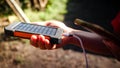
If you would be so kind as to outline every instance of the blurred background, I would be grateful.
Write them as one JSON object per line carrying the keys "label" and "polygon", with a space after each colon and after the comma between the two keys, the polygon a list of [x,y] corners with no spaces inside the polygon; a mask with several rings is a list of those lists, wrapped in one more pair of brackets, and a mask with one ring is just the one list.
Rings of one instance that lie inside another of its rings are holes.
{"label": "blurred background", "polygon": [[[81,48],[72,45],[68,45],[62,48],[61,48],[54,50],[41,50],[30,45],[29,40],[24,39],[20,38],[12,37],[6,37],[4,34],[4,27],[14,22],[22,21],[23,22],[40,22],[50,20],[56,20],[64,22],[67,26],[77,29],[83,29],[79,26],[74,25],[74,21],[77,17],[78,18],[85,20],[89,22],[92,22],[99,25],[112,32],[112,27],[110,23],[117,13],[119,9],[117,7],[119,2],[116,1],[118,0],[108,0],[110,1],[104,0],[105,1],[97,0],[0,0],[0,68],[85,68],[86,65],[85,62],[83,54]],[[87,53],[87,54],[89,65],[90,68],[120,68],[120,62],[119,62],[115,59],[111,57],[99,55],[88,52]]]}

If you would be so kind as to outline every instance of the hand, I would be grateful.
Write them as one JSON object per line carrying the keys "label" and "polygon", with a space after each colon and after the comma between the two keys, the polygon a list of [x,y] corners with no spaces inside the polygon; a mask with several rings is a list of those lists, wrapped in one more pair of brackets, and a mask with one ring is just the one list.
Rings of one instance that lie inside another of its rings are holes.
{"label": "hand", "polygon": [[[74,42],[75,38],[72,37],[65,37],[65,36],[62,36],[62,38],[61,38],[62,42],[60,44],[51,44],[48,38],[45,38],[45,36],[42,35],[32,35],[30,41],[32,45],[36,47],[41,48],[41,49],[55,49],[55,48],[59,48],[67,44],[70,44],[72,42],[73,39],[73,42]],[[47,22],[44,22],[44,24],[43,25],[45,25],[45,26],[51,26],[51,27],[59,27],[59,28],[62,28],[64,30],[64,32],[69,32],[73,30],[65,25],[64,23],[58,21],[47,21]],[[71,39],[72,39],[72,40]]]}
{"label": "hand", "polygon": [[61,28],[65,31],[63,32],[68,32],[66,33],[73,31],[73,29],[69,27],[68,27],[62,22],[54,20],[50,20],[52,21],[47,21],[43,24],[46,26],[56,27]]}
{"label": "hand", "polygon": [[[51,44],[49,40],[50,39],[46,39],[45,36],[41,35],[32,35],[31,40],[30,40],[32,45],[38,48],[43,49],[54,49],[59,48],[65,45],[70,43],[70,41],[71,43],[73,39],[74,41],[74,38],[72,37],[68,37],[62,36],[61,40],[62,40],[60,44]],[[71,39],[72,39],[72,40],[71,41]]]}

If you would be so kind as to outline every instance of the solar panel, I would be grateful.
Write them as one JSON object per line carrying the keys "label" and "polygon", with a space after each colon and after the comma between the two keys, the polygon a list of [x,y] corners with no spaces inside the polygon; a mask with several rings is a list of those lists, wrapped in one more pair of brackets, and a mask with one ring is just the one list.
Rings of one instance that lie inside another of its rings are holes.
{"label": "solar panel", "polygon": [[34,33],[48,35],[55,35],[55,34],[57,30],[57,28],[53,28],[44,26],[37,26],[39,25],[34,26],[34,24],[30,24],[20,23],[19,25],[13,28],[14,29],[18,31],[21,31]]}

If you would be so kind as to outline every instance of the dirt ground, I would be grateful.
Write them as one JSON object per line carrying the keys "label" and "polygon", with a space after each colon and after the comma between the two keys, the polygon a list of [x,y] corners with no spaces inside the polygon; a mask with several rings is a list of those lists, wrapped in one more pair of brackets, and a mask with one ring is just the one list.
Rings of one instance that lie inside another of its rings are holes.
{"label": "dirt ground", "polygon": [[[32,46],[29,44],[29,40],[22,39],[16,38],[8,38],[4,36],[4,32],[3,27],[0,27],[0,68],[85,68],[86,66],[83,53],[82,52],[78,52],[70,49],[64,50],[63,48],[52,50],[41,50],[38,48],[36,48]],[[115,59],[114,58],[110,58],[98,55],[87,53],[87,56],[89,64],[89,68],[120,68],[120,62],[119,62]],[[2,25],[1,22],[0,24]]]}

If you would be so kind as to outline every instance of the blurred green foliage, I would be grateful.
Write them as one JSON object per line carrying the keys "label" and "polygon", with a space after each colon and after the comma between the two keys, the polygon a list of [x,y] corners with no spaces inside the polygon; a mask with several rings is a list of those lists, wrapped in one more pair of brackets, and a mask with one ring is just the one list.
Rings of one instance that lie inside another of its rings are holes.
{"label": "blurred green foliage", "polygon": [[32,21],[47,20],[54,19],[59,20],[63,20],[64,16],[63,15],[67,12],[66,8],[66,4],[68,0],[48,0],[48,3],[44,11],[31,11],[30,9],[26,9],[25,12],[26,14],[30,19]]}
{"label": "blurred green foliage", "polygon": [[[40,11],[34,10],[29,6],[27,5],[30,5],[30,0],[19,0],[21,4],[20,4],[26,15],[27,15],[31,22],[34,21],[39,21],[43,20],[41,21],[53,19],[59,20],[63,20],[64,16],[63,15],[67,12],[66,9],[66,2],[67,4],[68,0],[48,0],[48,3],[44,11]],[[5,0],[0,0],[0,17],[3,16],[10,15],[8,14],[13,14],[13,11],[12,10],[8,5]]]}
{"label": "blurred green foliage", "polygon": [[[8,16],[9,15],[13,13],[12,9],[10,7],[7,3],[6,0],[0,0],[0,17]],[[20,2],[20,6],[23,8],[21,9],[25,9],[26,8],[26,4],[27,4],[29,0],[25,1],[27,0],[19,0]]]}

